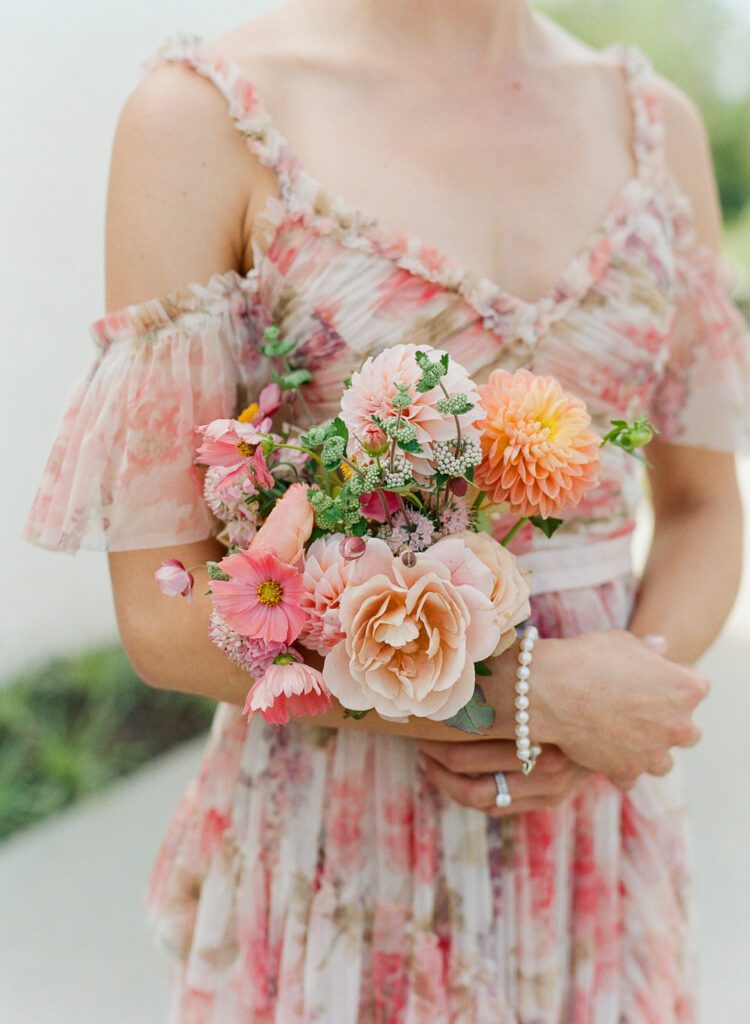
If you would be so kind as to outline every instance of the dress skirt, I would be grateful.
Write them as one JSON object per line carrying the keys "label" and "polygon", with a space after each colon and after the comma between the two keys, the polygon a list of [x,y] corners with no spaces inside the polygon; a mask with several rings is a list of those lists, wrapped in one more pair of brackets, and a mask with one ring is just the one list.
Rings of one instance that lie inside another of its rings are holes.
{"label": "dress skirt", "polygon": [[[592,775],[573,796],[555,808],[496,819],[458,805],[431,784],[418,767],[413,740],[325,729],[308,722],[275,727],[256,717],[249,725],[235,707],[220,704],[199,774],[179,804],[150,881],[149,907],[158,937],[175,955],[170,1024],[675,1024],[695,1021],[684,802],[680,765],[664,778],[644,776],[626,795],[600,775]],[[533,598],[533,619],[544,637],[627,625],[637,584],[629,575],[595,587],[546,593]]]}

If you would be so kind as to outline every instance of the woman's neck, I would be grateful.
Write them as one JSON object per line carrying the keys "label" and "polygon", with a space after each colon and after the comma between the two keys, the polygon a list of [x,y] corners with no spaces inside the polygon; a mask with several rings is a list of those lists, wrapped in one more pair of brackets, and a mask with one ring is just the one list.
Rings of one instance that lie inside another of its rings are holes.
{"label": "woman's neck", "polygon": [[544,35],[542,25],[531,10],[529,0],[308,0],[307,5],[318,23],[323,19],[348,33],[362,48],[386,50],[398,58],[427,55],[456,70],[466,70],[468,64],[479,72],[484,63],[497,67],[499,62],[522,61],[529,51],[539,46]]}

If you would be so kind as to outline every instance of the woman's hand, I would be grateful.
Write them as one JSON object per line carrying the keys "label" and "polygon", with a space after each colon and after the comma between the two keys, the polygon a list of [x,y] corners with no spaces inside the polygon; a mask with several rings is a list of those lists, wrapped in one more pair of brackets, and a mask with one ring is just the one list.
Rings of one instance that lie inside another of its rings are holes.
{"label": "woman's hand", "polygon": [[[550,746],[543,750],[532,773],[526,777],[521,771],[513,740],[487,740],[479,742],[420,742],[420,766],[433,783],[461,805],[479,810],[491,817],[499,817],[556,806],[573,793],[590,773],[574,763],[557,748]],[[510,807],[498,808],[495,804],[497,790],[494,773],[504,771],[512,799]]]}
{"label": "woman's hand", "polygon": [[539,640],[534,655],[530,696],[530,722],[532,739],[557,745],[570,760],[589,770],[603,773],[624,789],[630,788],[643,772],[663,776],[672,766],[670,747],[694,745],[700,737],[700,730],[692,718],[695,707],[708,695],[709,681],[695,669],[672,662],[625,630],[605,630],[562,640]]}

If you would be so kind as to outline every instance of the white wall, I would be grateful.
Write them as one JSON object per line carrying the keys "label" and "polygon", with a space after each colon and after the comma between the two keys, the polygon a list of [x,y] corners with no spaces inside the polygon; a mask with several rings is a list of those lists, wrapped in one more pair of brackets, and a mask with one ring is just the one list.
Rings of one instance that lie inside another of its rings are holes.
{"label": "white wall", "polygon": [[171,34],[188,30],[211,38],[271,5],[265,0],[131,0],[128,4],[96,3],[91,0],[35,0],[31,3],[1,4],[3,30],[0,34],[0,120],[2,135],[0,303],[2,311],[2,371],[0,375],[4,491],[1,507],[3,588],[0,598],[0,679],[25,662],[59,652],[74,650],[116,635],[104,555],[94,551],[71,556],[42,551],[18,540],[69,389],[95,354],[86,326],[103,313],[103,223],[110,148],[119,109],[137,79],[140,63]]}

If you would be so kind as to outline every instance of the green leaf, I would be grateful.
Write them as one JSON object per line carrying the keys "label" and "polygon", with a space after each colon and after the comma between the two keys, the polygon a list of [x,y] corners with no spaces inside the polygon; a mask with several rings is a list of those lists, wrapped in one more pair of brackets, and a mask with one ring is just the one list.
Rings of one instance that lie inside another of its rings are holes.
{"label": "green leaf", "polygon": [[475,482],[474,481],[475,471],[475,466],[471,466],[466,469],[464,475],[465,479],[471,483]]}
{"label": "green leaf", "polygon": [[435,485],[439,488],[445,486],[451,478],[448,474],[437,472],[434,476]]}
{"label": "green leaf", "polygon": [[288,371],[280,375],[275,375],[279,384],[282,389],[297,389],[312,379],[312,375],[311,371],[305,368],[296,368]]}
{"label": "green leaf", "polygon": [[231,578],[227,573],[220,569],[218,563],[210,560],[207,564],[209,579],[221,581],[227,581]]}
{"label": "green leaf", "polygon": [[475,672],[477,676],[490,676],[492,673],[490,669],[485,662],[481,661],[474,663]]}
{"label": "green leaf", "polygon": [[539,516],[533,516],[529,519],[533,526],[540,530],[550,539],[553,535],[562,524],[563,520],[550,517],[546,518]]}
{"label": "green leaf", "polygon": [[298,342],[293,338],[287,337],[269,341],[260,348],[263,354],[270,358],[275,358],[282,357],[293,351]]}
{"label": "green leaf", "polygon": [[397,442],[399,448],[404,451],[413,454],[421,454],[423,449],[417,440],[412,440],[407,442],[403,442],[401,441]]}
{"label": "green leaf", "polygon": [[362,518],[351,527],[350,530],[351,535],[359,537],[364,536],[367,532],[368,527],[366,519]]}
{"label": "green leaf", "polygon": [[494,709],[486,703],[484,694],[480,686],[476,684],[474,692],[470,700],[456,715],[444,722],[448,726],[474,735],[484,735],[486,730],[494,724],[495,718]]}
{"label": "green leaf", "polygon": [[344,717],[359,720],[363,719],[372,709],[358,710],[353,710],[344,708]]}
{"label": "green leaf", "polygon": [[338,436],[342,438],[347,445],[349,438],[348,427],[340,416],[336,416],[332,421],[328,429],[329,436]]}

